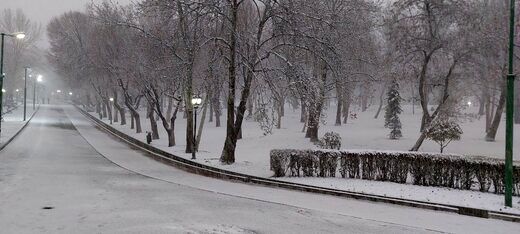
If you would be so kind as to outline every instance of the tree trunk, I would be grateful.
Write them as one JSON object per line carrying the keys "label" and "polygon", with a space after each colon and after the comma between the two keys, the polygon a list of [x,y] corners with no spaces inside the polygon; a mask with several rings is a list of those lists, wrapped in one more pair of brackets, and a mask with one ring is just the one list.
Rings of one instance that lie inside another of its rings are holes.
{"label": "tree trunk", "polygon": [[316,142],[318,141],[319,119],[320,121],[321,112],[323,107],[323,103],[325,95],[325,89],[324,85],[326,84],[327,71],[327,67],[324,61],[321,61],[321,69],[320,79],[321,77],[320,84],[320,92],[319,96],[315,102],[317,102],[314,106],[315,109],[309,108],[307,132],[306,133],[306,138],[310,138],[310,142]]}
{"label": "tree trunk", "polygon": [[231,0],[230,3],[231,3],[230,16],[231,30],[229,34],[229,54],[228,77],[228,86],[227,113],[226,134],[226,138],[221,156],[220,161],[225,164],[233,164],[235,161],[235,151],[237,139],[237,135],[236,131],[234,118],[235,118],[234,108],[236,91],[235,89],[236,83],[236,65],[237,43],[236,33],[237,31],[237,25],[238,8],[239,6],[237,0]]}
{"label": "tree trunk", "polygon": [[102,113],[101,103],[98,101],[96,103],[96,113],[98,113],[99,117],[99,119],[102,119],[103,118]]}
{"label": "tree trunk", "polygon": [[131,129],[135,129],[135,119],[133,114],[131,112],[130,114],[131,128],[130,126]]}
{"label": "tree trunk", "polygon": [[[276,103],[277,109],[277,120],[276,127],[277,129],[281,129],[281,126],[282,118],[284,115],[284,102],[283,98],[277,98],[277,105]],[[280,100],[281,99],[283,100]]]}
{"label": "tree trunk", "polygon": [[168,101],[167,105],[167,109],[165,118],[169,120],[170,118],[171,120],[173,108],[173,98],[169,97],[167,97]]}
{"label": "tree trunk", "polygon": [[113,118],[112,113],[112,109],[109,101],[106,101],[105,106],[107,115],[108,119],[108,120],[112,121],[113,120],[112,116]]}
{"label": "tree trunk", "polygon": [[480,116],[484,115],[485,111],[486,99],[486,94],[482,94],[481,96],[480,94],[479,101],[479,109],[478,114],[480,119]]}
{"label": "tree trunk", "polygon": [[247,109],[247,119],[251,119],[253,116],[253,104],[252,99],[253,99],[251,96],[249,102],[248,100]]}
{"label": "tree trunk", "polygon": [[302,97],[301,100],[301,105],[300,122],[302,123],[306,123],[307,119],[306,118],[306,114],[307,110],[305,101]]}
{"label": "tree trunk", "polygon": [[125,108],[120,107],[119,110],[119,112],[121,120],[120,124],[122,125],[126,125],[126,113]]}
{"label": "tree trunk", "polygon": [[384,98],[383,97],[386,90],[386,84],[384,84],[381,91],[379,98],[379,104],[378,109],[374,117],[374,119],[377,119],[382,109],[383,105]]}
{"label": "tree trunk", "polygon": [[[207,114],[208,104],[210,105],[211,101],[205,101],[203,107],[203,111],[200,122],[199,127],[197,131],[197,134],[195,147],[197,151],[198,151],[202,135],[206,117]],[[210,100],[207,98],[209,98],[207,94],[206,99],[206,100]]]}
{"label": "tree trunk", "polygon": [[491,107],[491,99],[489,95],[486,96],[485,105],[485,132],[487,133],[489,130],[491,123],[492,114]]}
{"label": "tree trunk", "polygon": [[101,107],[102,113],[103,118],[106,118],[107,116],[107,108],[106,104],[103,100],[101,101],[102,105],[102,109]]}
{"label": "tree trunk", "polygon": [[347,124],[349,116],[351,103],[351,101],[352,103],[350,90],[346,89],[345,91],[346,94],[343,100],[344,103],[342,104],[343,108],[342,112],[343,116],[343,124]]}
{"label": "tree trunk", "polygon": [[420,136],[410,151],[418,151],[420,147],[423,143],[426,138],[426,133],[424,132],[422,132]]}
{"label": "tree trunk", "polygon": [[121,120],[121,125],[126,125],[126,116],[125,109],[121,106],[119,105],[119,101],[118,97],[117,92],[114,91],[114,99],[113,104],[116,111],[114,114],[114,122],[118,122],[118,120],[117,118],[119,113]]}
{"label": "tree trunk", "polygon": [[488,131],[487,132],[485,139],[487,141],[495,141],[497,131],[499,126],[502,119],[502,115],[504,111],[506,95],[506,90],[505,85],[501,85],[503,86],[501,90],[499,99],[495,114],[490,127]]}
{"label": "tree trunk", "polygon": [[319,122],[318,113],[315,113],[319,111],[317,110],[313,111],[310,111],[308,115],[307,128],[306,134],[305,137],[310,139],[311,142],[315,142],[318,141],[318,134]]}
{"label": "tree trunk", "polygon": [[214,112],[213,105],[213,98],[211,94],[208,100],[209,100],[209,122],[213,122],[213,116]]}
{"label": "tree trunk", "polygon": [[159,139],[159,135],[158,130],[156,119],[155,120],[153,109],[154,108],[150,107],[149,106],[147,115],[150,122],[152,137],[153,140]]}
{"label": "tree trunk", "polygon": [[336,111],[335,126],[341,126],[342,120],[341,122],[342,113],[343,95],[343,89],[339,83],[340,82],[336,82]]}
{"label": "tree trunk", "polygon": [[217,127],[221,127],[221,121],[220,116],[221,118],[221,112],[222,110],[220,106],[220,102],[218,101],[214,103],[214,108],[215,122],[215,126]]}
{"label": "tree trunk", "polygon": [[142,133],[142,129],[140,119],[140,115],[136,112],[133,116],[134,118],[136,130],[136,133]]}

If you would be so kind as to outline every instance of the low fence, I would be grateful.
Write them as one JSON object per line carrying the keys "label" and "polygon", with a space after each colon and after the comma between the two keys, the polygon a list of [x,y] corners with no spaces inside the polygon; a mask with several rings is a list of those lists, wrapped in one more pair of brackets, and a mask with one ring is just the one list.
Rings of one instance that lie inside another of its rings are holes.
{"label": "low fence", "polygon": [[[410,183],[416,185],[431,186],[470,190],[478,190],[484,192],[504,193],[504,186],[505,168],[503,160],[477,156],[464,156],[458,155],[415,152],[369,151],[310,150],[287,150],[272,150],[270,154],[270,165],[275,177],[292,176],[301,176],[334,177],[338,175],[344,178],[350,178],[381,181],[388,181],[398,183]],[[517,163],[514,167],[514,194],[520,196],[520,167]]]}

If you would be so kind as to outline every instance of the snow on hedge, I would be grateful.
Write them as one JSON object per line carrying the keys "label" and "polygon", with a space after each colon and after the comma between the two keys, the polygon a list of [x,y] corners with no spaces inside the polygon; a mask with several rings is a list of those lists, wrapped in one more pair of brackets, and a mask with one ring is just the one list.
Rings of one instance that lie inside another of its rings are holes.
{"label": "snow on hedge", "polygon": [[[275,177],[291,176],[324,177],[336,177],[336,171],[342,178],[352,178],[369,180],[386,181],[401,183],[410,183],[417,185],[455,188],[468,190],[473,189],[485,192],[492,191],[496,193],[504,193],[504,164],[502,160],[478,156],[465,156],[453,154],[446,154],[400,151],[379,151],[327,150],[323,149],[313,150],[304,150],[285,149],[281,150],[270,150],[270,165]],[[514,164],[514,195],[520,195],[520,165]]]}

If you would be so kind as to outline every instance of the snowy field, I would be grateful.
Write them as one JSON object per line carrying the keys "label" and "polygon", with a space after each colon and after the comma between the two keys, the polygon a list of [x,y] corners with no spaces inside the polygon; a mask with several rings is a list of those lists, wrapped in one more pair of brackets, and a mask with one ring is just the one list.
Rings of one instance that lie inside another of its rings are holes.
{"label": "snowy field", "polygon": [[[24,123],[23,118],[23,104],[12,111],[3,115],[3,119],[1,129],[0,142],[0,146],[10,139],[22,128]],[[27,111],[26,115],[27,121],[33,113],[32,104],[27,103]],[[6,111],[4,108],[4,112]]]}
{"label": "snowy field", "polygon": [[[269,150],[274,149],[292,148],[299,149],[307,149],[316,147],[307,140],[301,131],[302,125],[299,121],[299,110],[286,109],[286,114],[282,123],[282,129],[274,129],[273,134],[265,136],[257,123],[249,119],[244,123],[243,134],[243,139],[238,142],[236,157],[236,163],[232,165],[222,165],[219,161],[225,134],[225,115],[222,116],[222,127],[217,128],[214,123],[206,122],[199,152],[197,154],[197,161],[220,168],[263,177],[270,177],[274,174],[269,169]],[[490,193],[483,193],[475,191],[465,191],[449,189],[397,184],[393,183],[350,179],[332,178],[279,178],[283,180],[326,187],[388,196],[459,205],[496,210],[503,210],[503,196]],[[329,131],[338,132],[342,138],[342,149],[409,150],[419,136],[420,116],[420,111],[417,105],[414,115],[410,106],[404,105],[404,113],[400,116],[403,124],[403,133],[404,137],[399,140],[391,140],[386,137],[389,131],[383,127],[384,120],[382,112],[379,119],[374,119],[375,109],[370,109],[365,112],[357,112],[357,119],[350,119],[348,124],[340,126],[334,126],[334,106],[329,107],[325,125],[320,126],[320,136]],[[480,155],[497,158],[503,158],[504,144],[504,120],[501,124],[497,136],[496,142],[485,142],[484,137],[484,118],[480,119],[465,120],[460,124],[464,132],[461,140],[453,142],[446,148],[444,152],[471,155]],[[151,142],[154,146],[186,158],[191,158],[191,154],[185,154],[185,121],[180,112],[176,124],[176,136],[177,146],[167,147],[166,133],[158,121],[161,139]],[[141,141],[145,141],[145,134],[135,134],[134,130],[130,130],[130,125],[122,126],[117,123],[113,123],[114,127]],[[426,140],[420,151],[438,152],[439,148],[436,143]],[[143,132],[149,131],[149,120],[142,117]],[[515,160],[518,160],[519,147],[515,147]],[[511,212],[520,213],[520,209],[514,208],[507,211]],[[468,109],[466,113],[477,113],[477,109]],[[514,197],[514,204],[520,204],[520,198]],[[520,126],[515,124],[515,131],[520,133]],[[516,137],[515,145],[520,145],[520,138]],[[108,123],[107,119],[103,120]]]}

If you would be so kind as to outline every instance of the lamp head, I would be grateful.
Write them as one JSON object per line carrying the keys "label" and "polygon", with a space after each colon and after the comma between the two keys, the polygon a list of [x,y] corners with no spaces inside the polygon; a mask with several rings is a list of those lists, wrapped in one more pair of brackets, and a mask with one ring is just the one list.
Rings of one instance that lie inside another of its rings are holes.
{"label": "lamp head", "polygon": [[194,96],[191,101],[192,105],[196,108],[200,106],[202,102],[202,99],[198,96]]}
{"label": "lamp head", "polygon": [[15,37],[18,39],[24,39],[26,35],[23,33],[18,33],[14,35],[16,36]]}
{"label": "lamp head", "polygon": [[114,98],[110,97],[112,98],[109,98],[109,101],[112,102],[114,101]]}
{"label": "lamp head", "polygon": [[42,82],[43,80],[43,76],[42,75],[38,75],[37,78],[37,82]]}

